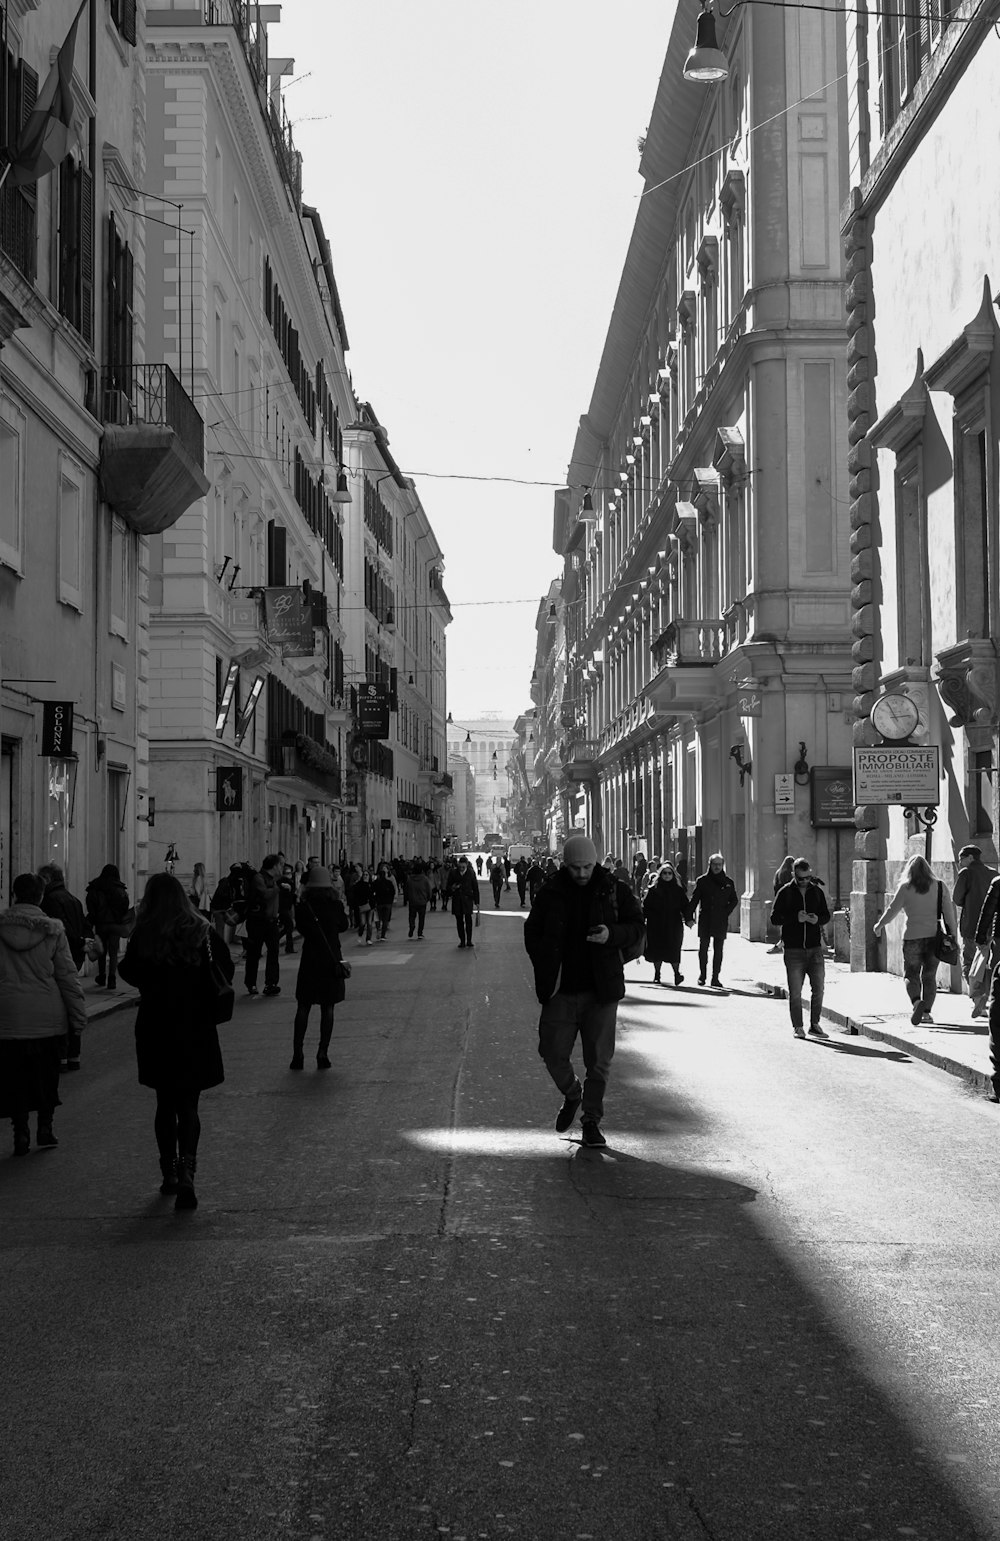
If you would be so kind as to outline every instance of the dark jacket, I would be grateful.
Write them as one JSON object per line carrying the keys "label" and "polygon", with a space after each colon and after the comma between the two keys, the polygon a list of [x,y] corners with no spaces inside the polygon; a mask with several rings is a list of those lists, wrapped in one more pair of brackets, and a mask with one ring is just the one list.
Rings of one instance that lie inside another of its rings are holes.
{"label": "dark jacket", "polygon": [[684,924],[690,917],[690,908],[685,890],[677,881],[655,881],[650,887],[643,903],[643,913],[646,925],[645,959],[655,964],[668,961],[675,965],[679,962],[682,948]]}
{"label": "dark jacket", "polygon": [[[625,994],[624,968],[621,949],[632,951],[642,942],[644,928],[642,914],[638,901],[627,885],[617,881],[605,868],[597,867],[587,887],[586,930],[603,924],[610,932],[608,943],[592,946],[591,966],[594,978],[594,991],[600,1003],[619,1001]],[[541,1003],[549,1000],[559,988],[570,898],[577,886],[567,869],[561,868],[538,892],[524,925],[525,946],[534,968],[536,996]]]}
{"label": "dark jacket", "polygon": [[340,933],[348,929],[349,921],[345,908],[332,889],[310,887],[295,908],[296,926],[303,939],[295,993],[299,1004],[333,1005],[345,999],[344,980],[337,965],[342,958]]}
{"label": "dark jacket", "polygon": [[87,914],[95,930],[99,933],[117,928],[124,922],[130,907],[127,888],[120,880],[101,876],[91,882],[86,891],[86,904]]}
{"label": "dark jacket", "polygon": [[279,913],[279,891],[277,882],[271,873],[265,874],[248,870],[244,889],[245,917],[248,926],[264,927],[268,922],[277,922]]}
{"label": "dark jacket", "polygon": [[690,899],[690,912],[692,919],[698,911],[698,934],[716,935],[728,930],[728,917],[739,904],[739,897],[734,883],[727,873],[713,874],[710,870],[698,877]]}
{"label": "dark jacket", "polygon": [[405,893],[408,904],[418,907],[426,906],[429,902],[431,894],[431,880],[426,872],[414,872],[407,875]]}
{"label": "dark jacket", "polygon": [[351,903],[359,909],[370,908],[373,901],[372,885],[362,878],[358,878],[350,892]]}
{"label": "dark jacket", "polygon": [[[826,897],[821,886],[811,881],[803,891],[794,879],[778,890],[770,917],[772,925],[781,927],[782,944],[787,949],[815,948],[822,945],[821,927],[830,922],[830,913]],[[817,924],[801,922],[798,917],[804,911],[817,915]]]}
{"label": "dark jacket", "polygon": [[452,913],[456,914],[479,907],[480,901],[479,881],[470,866],[466,868],[464,875],[456,868],[449,880],[445,895],[451,902]]}
{"label": "dark jacket", "polygon": [[81,901],[69,892],[62,883],[48,886],[39,905],[45,915],[63,922],[71,955],[77,968],[81,967],[85,956],[85,939],[93,935],[93,928],[86,916]]}
{"label": "dark jacket", "polygon": [[396,887],[392,879],[383,875],[375,878],[373,886],[374,896],[374,901],[377,907],[390,906],[394,903],[396,895]]}
{"label": "dark jacket", "polygon": [[[143,1085],[164,1090],[201,1091],[224,1081],[224,1070],[214,1014],[207,959],[197,964],[159,961],[143,955],[133,933],[119,966],[120,976],[140,990],[140,1002],[134,1030],[139,1083]],[[205,931],[212,958],[230,981],[235,969],[228,947],[215,930],[206,926]]]}
{"label": "dark jacket", "polygon": [[975,942],[982,947],[986,947],[1000,936],[1000,877],[996,877],[990,884],[981,908],[975,933]]}
{"label": "dark jacket", "polygon": [[959,931],[963,938],[970,939],[976,936],[981,911],[991,884],[998,875],[996,870],[980,860],[975,860],[960,871],[955,884],[952,896],[956,909],[960,912]]}

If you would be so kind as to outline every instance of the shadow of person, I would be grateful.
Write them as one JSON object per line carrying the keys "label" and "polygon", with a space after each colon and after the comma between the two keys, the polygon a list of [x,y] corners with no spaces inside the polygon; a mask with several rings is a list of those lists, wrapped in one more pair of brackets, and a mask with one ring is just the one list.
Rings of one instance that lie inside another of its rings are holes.
{"label": "shadow of person", "polygon": [[822,1045],[832,1049],[838,1054],[856,1057],[878,1058],[895,1062],[908,1064],[913,1063],[912,1057],[903,1051],[894,1049],[882,1049],[855,1043],[844,1043],[831,1039],[817,1041]]}

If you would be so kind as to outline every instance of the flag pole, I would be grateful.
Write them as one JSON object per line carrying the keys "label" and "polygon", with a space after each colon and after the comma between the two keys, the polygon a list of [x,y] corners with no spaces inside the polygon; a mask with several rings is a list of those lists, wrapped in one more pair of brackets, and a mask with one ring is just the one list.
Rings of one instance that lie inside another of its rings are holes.
{"label": "flag pole", "polygon": [[0,174],[0,191],[2,189],[11,169],[12,163],[8,161]]}

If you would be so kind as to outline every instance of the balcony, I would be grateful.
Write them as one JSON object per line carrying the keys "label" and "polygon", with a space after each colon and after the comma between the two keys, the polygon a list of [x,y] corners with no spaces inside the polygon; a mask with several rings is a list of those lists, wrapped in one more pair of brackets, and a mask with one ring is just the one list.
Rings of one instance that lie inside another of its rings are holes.
{"label": "balcony", "polygon": [[306,800],[320,795],[320,800],[330,802],[340,800],[342,784],[341,771],[337,757],[326,747],[307,735],[288,730],[278,739],[269,737],[267,741],[267,757],[270,769],[269,785],[275,789]]}
{"label": "balcony", "polygon": [[672,620],[653,643],[650,651],[656,668],[696,667],[715,664],[725,656],[726,648],[725,641],[726,625],[722,619]]}
{"label": "balcony", "polygon": [[419,804],[412,803],[406,800],[397,799],[397,818],[409,822],[421,822],[423,818],[423,811]]}
{"label": "balcony", "polygon": [[140,364],[128,369],[105,370],[101,400],[104,427],[99,470],[101,496],[141,535],[157,534],[173,526],[189,506],[210,489],[204,473],[204,426],[201,416],[167,364]]}
{"label": "balcony", "polygon": [[597,779],[597,767],[596,762],[599,752],[599,745],[596,740],[576,738],[564,743],[561,764],[562,773],[569,781],[589,781]]}

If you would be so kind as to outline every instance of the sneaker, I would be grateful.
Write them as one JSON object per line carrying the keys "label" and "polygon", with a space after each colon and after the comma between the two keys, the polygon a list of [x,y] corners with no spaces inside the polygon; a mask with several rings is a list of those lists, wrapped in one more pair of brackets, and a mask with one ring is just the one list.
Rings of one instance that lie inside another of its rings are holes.
{"label": "sneaker", "polygon": [[555,1126],[556,1131],[560,1133],[565,1132],[573,1123],[582,1100],[582,1091],[575,1095],[566,1097],[556,1117]]}
{"label": "sneaker", "polygon": [[36,1146],[39,1148],[54,1148],[58,1146],[58,1141],[52,1130],[51,1124],[43,1124],[38,1127],[36,1135]]}
{"label": "sneaker", "polygon": [[919,1025],[924,1013],[922,1004],[918,1002],[913,1008],[911,1014],[911,1025]]}
{"label": "sneaker", "polygon": [[582,1143],[588,1147],[599,1148],[604,1147],[608,1144],[596,1120],[588,1119],[582,1123]]}
{"label": "sneaker", "polygon": [[794,1026],[793,1029],[794,1036],[799,1039],[804,1039],[806,1035],[804,1029],[800,1026]]}
{"label": "sneaker", "polygon": [[299,1071],[304,1069],[304,1058],[302,1052],[294,1052],[288,1068],[293,1071]]}
{"label": "sneaker", "polygon": [[721,980],[718,978],[713,978],[711,982],[711,988],[716,989],[723,989],[724,987]]}
{"label": "sneaker", "polygon": [[703,973],[699,978],[698,982],[700,986],[704,986],[706,983],[706,977]]}
{"label": "sneaker", "polygon": [[767,949],[768,954],[778,954],[782,952],[782,948],[781,944],[775,944]]}
{"label": "sneaker", "polygon": [[281,993],[280,986],[273,985],[271,986],[265,986],[263,993],[266,996],[276,996]]}
{"label": "sneaker", "polygon": [[460,950],[465,949],[466,945],[465,941],[459,941],[458,947]]}
{"label": "sneaker", "polygon": [[829,1036],[821,1026],[816,1025],[809,1028],[809,1036],[811,1036],[822,1039],[827,1039]]}
{"label": "sneaker", "polygon": [[988,1011],[984,1008],[973,1009],[971,1014],[972,1020],[981,1019],[988,1019]]}
{"label": "sneaker", "polygon": [[932,1016],[929,1012],[925,1011],[920,1018],[921,1024],[929,1024],[933,1025],[934,1020]]}
{"label": "sneaker", "polygon": [[256,986],[246,986],[248,996],[257,996],[259,992]]}

